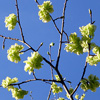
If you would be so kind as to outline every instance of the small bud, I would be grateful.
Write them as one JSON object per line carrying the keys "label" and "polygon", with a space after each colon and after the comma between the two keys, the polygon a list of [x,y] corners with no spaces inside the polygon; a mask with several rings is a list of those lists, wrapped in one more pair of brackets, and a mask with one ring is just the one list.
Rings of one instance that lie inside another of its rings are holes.
{"label": "small bud", "polygon": [[92,12],[90,8],[89,10],[89,14],[92,15]]}
{"label": "small bud", "polygon": [[52,47],[56,44],[52,42],[51,44],[50,42],[50,46],[52,46]]}
{"label": "small bud", "polygon": [[3,45],[2,47],[3,51],[5,49],[5,45]]}
{"label": "small bud", "polygon": [[43,42],[41,42],[41,47],[43,44]]}
{"label": "small bud", "polygon": [[51,62],[52,60],[52,62],[56,60],[52,59]]}
{"label": "small bud", "polygon": [[79,99],[79,95],[77,93],[75,96],[76,99]]}
{"label": "small bud", "polygon": [[47,52],[48,55],[51,55],[49,54],[51,53]]}
{"label": "small bud", "polygon": [[32,93],[32,91],[29,92]]}

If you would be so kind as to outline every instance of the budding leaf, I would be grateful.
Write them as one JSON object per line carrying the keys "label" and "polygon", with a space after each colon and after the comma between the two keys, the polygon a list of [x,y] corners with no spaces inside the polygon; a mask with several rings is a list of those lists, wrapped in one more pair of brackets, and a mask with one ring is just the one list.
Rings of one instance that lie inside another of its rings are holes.
{"label": "budding leaf", "polygon": [[8,17],[5,17],[5,25],[6,23],[5,27],[8,27],[8,31],[9,29],[10,31],[15,28],[16,24],[18,21],[17,22],[17,17],[13,12],[11,15],[10,13]]}

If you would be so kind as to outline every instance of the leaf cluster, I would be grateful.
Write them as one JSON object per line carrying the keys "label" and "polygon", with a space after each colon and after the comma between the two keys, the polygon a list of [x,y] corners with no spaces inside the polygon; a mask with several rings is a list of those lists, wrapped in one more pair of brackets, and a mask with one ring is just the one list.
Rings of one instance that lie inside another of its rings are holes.
{"label": "leaf cluster", "polygon": [[42,22],[46,23],[50,21],[51,20],[50,13],[53,13],[54,9],[53,11],[53,6],[50,1],[44,1],[42,5],[38,5],[38,7],[40,10],[38,13],[39,17],[40,15],[40,20],[42,20]]}
{"label": "leaf cluster", "polygon": [[93,92],[97,91],[96,90],[96,88],[98,88],[100,84],[98,81],[99,79],[96,75],[92,75],[92,74],[88,76],[88,79],[85,78],[81,80],[81,87],[80,85],[81,89],[83,89],[85,91],[89,90],[89,89]]}

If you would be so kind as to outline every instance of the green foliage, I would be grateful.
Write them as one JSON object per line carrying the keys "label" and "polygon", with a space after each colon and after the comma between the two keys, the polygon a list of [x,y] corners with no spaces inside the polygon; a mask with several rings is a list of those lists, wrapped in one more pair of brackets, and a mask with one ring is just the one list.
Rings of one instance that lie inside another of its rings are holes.
{"label": "green foliage", "polygon": [[31,57],[28,57],[26,61],[23,62],[27,64],[25,65],[24,69],[27,73],[28,70],[30,75],[32,71],[33,72],[34,69],[39,69],[43,67],[41,65],[43,64],[41,63],[43,59],[41,55],[37,52],[33,52],[32,54],[31,52]]}
{"label": "green foliage", "polygon": [[69,37],[69,42],[71,43],[67,43],[65,49],[67,52],[73,52],[77,54],[78,55],[83,54],[83,52],[89,52],[89,43],[91,43],[92,38],[93,40],[95,29],[96,31],[96,26],[92,24],[89,23],[88,25],[84,26],[83,26],[79,28],[82,35],[82,38],[76,36],[78,35],[74,32],[75,33],[71,33],[71,35]]}
{"label": "green foliage", "polygon": [[82,42],[81,45],[83,48],[83,52],[89,52],[89,43],[91,43],[92,38],[93,40],[95,29],[96,31],[96,26],[92,24],[89,23],[88,25],[80,27],[79,28],[82,35],[82,40],[81,38]]}
{"label": "green foliage", "polygon": [[93,92],[97,91],[96,90],[96,88],[98,88],[100,83],[98,82],[99,78],[91,74],[92,75],[88,76],[88,79],[85,78],[81,80],[81,87],[80,85],[81,89],[83,89],[85,91],[89,90],[89,89]]}
{"label": "green foliage", "polygon": [[61,81],[58,75],[54,75],[57,81]]}
{"label": "green foliage", "polygon": [[[90,64],[91,65],[97,65],[100,60],[100,47],[96,45],[97,44],[91,42],[94,37],[94,33],[96,29],[96,26],[90,23],[85,26],[79,27],[81,34],[82,37],[81,38],[77,36],[77,35],[75,32],[70,34],[68,43],[66,43],[65,51],[73,53],[72,52],[78,55],[82,54],[85,52],[89,53],[88,54],[87,59],[86,57],[86,62]],[[2,87],[7,89],[12,92],[12,97],[16,99],[16,100],[25,98],[23,97],[28,94],[28,91],[23,90],[21,89],[19,84],[17,84],[19,87],[19,89],[14,87],[14,83],[18,82],[18,80],[16,77],[12,79],[10,77],[6,77],[6,79],[4,80],[2,80]],[[30,75],[34,70],[34,69],[38,69],[42,68],[42,63],[41,63],[43,59],[41,55],[37,52],[33,52],[32,54],[31,52],[31,57],[27,57],[27,59],[28,60],[24,61],[25,65],[24,69],[26,73],[28,71]],[[38,13],[39,16],[41,21],[45,23],[51,21],[52,16],[51,18],[50,13],[53,13],[54,11],[52,3],[49,1],[44,1],[42,5],[39,5],[38,1],[36,0],[34,0],[38,3],[38,7],[40,10]],[[81,86],[80,86],[83,91],[91,90],[91,91],[95,92],[96,90],[100,85],[99,81],[98,83],[99,78],[91,74],[92,75],[88,76],[88,79],[84,78],[81,81]],[[24,54],[20,51],[24,49],[23,45],[18,45],[16,42],[15,45],[13,45],[9,48],[7,52],[8,54],[7,56],[9,61],[17,63],[21,60],[20,55],[20,54]],[[18,21],[17,22],[17,17],[16,15],[12,13],[11,15],[10,13],[8,17],[5,17],[5,27],[8,27],[8,30],[10,30],[14,29]],[[51,86],[53,94],[58,93],[63,91],[63,89],[54,82],[52,82],[52,84]],[[74,97],[78,100],[84,100],[85,94],[83,94],[79,99],[79,95],[78,94]],[[55,69],[56,73],[58,69],[55,68],[51,66],[53,60],[50,62],[46,60],[46,61],[51,67]],[[58,75],[55,75],[55,77],[57,81],[61,81]],[[27,44],[30,47],[24,40],[22,30],[21,31],[22,35],[23,43]],[[74,89],[72,88],[70,88],[69,91],[70,94],[72,93]],[[6,37],[2,36],[0,37],[4,37],[3,47],[3,49],[5,45],[4,44]],[[64,98],[60,97],[56,100],[65,100]],[[66,95],[68,99],[70,99],[70,95],[68,93]],[[54,44],[53,42],[48,46],[53,47],[54,45]],[[94,54],[94,55],[89,54],[91,49]],[[57,18],[52,22],[60,18],[65,18],[65,16]],[[89,13],[91,16],[92,12],[89,8]],[[60,58],[60,49],[58,53],[59,53],[58,57],[59,59]],[[54,23],[56,27],[57,31],[58,30],[56,24]],[[52,54],[48,52],[48,55],[50,55]],[[44,45],[43,44],[42,42],[40,46]],[[56,64],[59,63],[59,60],[58,58],[58,61]],[[63,82],[65,81],[64,79],[62,83],[64,86]],[[17,8],[17,13],[19,12]],[[21,25],[18,26],[20,26],[20,30],[21,29]],[[62,43],[63,41],[61,40],[60,42]],[[34,77],[36,80],[35,74]],[[10,38],[13,40],[15,39]],[[67,82],[71,83],[70,81]],[[64,28],[63,26],[62,30]],[[64,32],[64,31],[65,30],[61,31]],[[10,37],[6,38],[9,39],[9,38]],[[64,8],[66,8],[65,6]],[[43,80],[42,78],[41,80]],[[51,80],[53,81],[55,80]],[[16,5],[17,7],[17,4]]]}
{"label": "green foliage", "polygon": [[77,35],[74,31],[74,33],[71,33],[70,37],[69,35],[69,42],[71,43],[67,43],[65,49],[67,52],[73,52],[77,54],[78,55],[83,54],[83,52],[90,52],[91,49],[94,49],[92,50],[95,55],[90,55],[90,53],[88,57],[87,55],[86,61],[91,65],[95,65],[95,67],[98,63],[99,61],[100,63],[100,47],[98,47],[95,43],[91,43],[92,38],[93,40],[95,29],[96,31],[96,26],[92,24],[89,23],[88,25],[84,26],[83,26],[79,28],[82,35],[82,38],[77,37]]}
{"label": "green foliage", "polygon": [[96,29],[96,26],[92,24],[89,23],[89,24],[85,26],[79,27],[81,33],[83,37],[85,37],[89,38],[89,37],[93,38],[94,37],[94,33]]}
{"label": "green foliage", "polygon": [[60,97],[56,100],[66,100],[64,98]]}
{"label": "green foliage", "polygon": [[88,56],[86,59],[87,62],[91,65],[95,65],[95,67],[98,63],[99,61],[100,63],[100,47],[96,46],[95,46],[92,51],[95,55],[93,56]]}
{"label": "green foliage", "polygon": [[7,53],[8,53],[7,59],[8,57],[8,61],[9,60],[12,62],[18,63],[21,59],[20,56],[20,54],[24,54],[19,52],[22,50],[23,50],[24,46],[23,48],[23,45],[18,45],[16,42],[15,45],[10,45],[12,46],[8,49]]}
{"label": "green foliage", "polygon": [[71,33],[71,35],[69,37],[70,45],[68,42],[66,45],[65,50],[68,52],[73,52],[77,54],[78,55],[83,53],[83,49],[81,45],[81,42],[79,37],[76,36],[78,35],[74,32],[75,33]]}
{"label": "green foliage", "polygon": [[38,5],[38,6],[40,10],[38,14],[40,16],[40,20],[42,20],[42,22],[46,23],[50,21],[51,19],[50,14],[48,13],[53,13],[54,9],[53,11],[53,6],[50,1],[43,1],[45,2],[41,5]]}
{"label": "green foliage", "polygon": [[75,99],[79,100],[77,99],[79,99],[79,95],[77,93],[75,96]]}
{"label": "green foliage", "polygon": [[58,86],[53,82],[51,86],[53,94],[58,93],[63,91],[63,89],[59,86]]}
{"label": "green foliage", "polygon": [[17,20],[17,16],[16,15],[12,13],[11,15],[10,13],[8,17],[5,17],[5,25],[6,23],[5,27],[8,27],[8,31],[9,29],[10,31],[15,28],[16,24],[18,21]]}
{"label": "green foliage", "polygon": [[6,79],[4,80],[2,80],[2,86],[3,88],[7,88],[9,90],[13,88],[14,88],[14,87],[10,85],[10,84],[18,82],[18,78],[14,77],[16,78],[11,79],[10,77],[6,77]]}
{"label": "green foliage", "polygon": [[16,88],[15,89],[13,85],[10,85],[19,81],[18,80],[16,77],[12,79],[10,77],[6,77],[6,79],[4,80],[2,80],[2,86],[3,88],[7,88],[9,92],[11,89],[12,94],[12,98],[13,96],[16,100],[21,99],[23,99],[24,95],[25,95],[29,92],[21,89]]}
{"label": "green foliage", "polygon": [[78,94],[76,94],[75,97],[75,99],[80,100],[84,100],[85,96],[85,94],[81,95],[80,99]]}
{"label": "green foliage", "polygon": [[85,94],[83,94],[80,98],[80,100],[84,100],[85,96]]}
{"label": "green foliage", "polygon": [[[73,91],[73,88],[70,88],[69,91],[70,95]],[[70,98],[70,97],[68,93],[66,95],[69,100]]]}
{"label": "green foliage", "polygon": [[13,89],[11,89],[12,95],[12,97],[16,99],[16,100],[21,99],[23,99],[25,94],[26,96],[28,93],[29,92],[21,89],[15,88]]}

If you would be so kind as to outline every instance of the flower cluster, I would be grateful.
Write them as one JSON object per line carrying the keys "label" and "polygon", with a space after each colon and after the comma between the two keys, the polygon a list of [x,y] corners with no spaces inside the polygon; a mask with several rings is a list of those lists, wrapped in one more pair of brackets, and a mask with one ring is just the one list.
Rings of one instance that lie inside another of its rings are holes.
{"label": "flower cluster", "polygon": [[85,94],[83,94],[80,98],[80,100],[84,100],[85,96]]}
{"label": "flower cluster", "polygon": [[63,91],[63,89],[59,86],[58,86],[53,82],[51,86],[53,94],[58,93]]}
{"label": "flower cluster", "polygon": [[49,22],[51,19],[50,14],[48,13],[53,13],[54,9],[53,11],[53,6],[50,1],[43,1],[45,2],[41,5],[38,5],[38,6],[40,10],[38,14],[40,16],[40,20],[41,20],[45,23]]}
{"label": "flower cluster", "polygon": [[77,54],[77,55],[82,54],[84,53],[82,52],[89,52],[89,43],[91,43],[92,38],[93,40],[95,29],[96,31],[96,26],[92,24],[89,23],[88,25],[84,26],[83,26],[79,28],[82,35],[82,38],[76,36],[78,35],[74,32],[75,33],[71,33],[70,37],[69,35],[69,39],[70,43],[65,44],[67,45],[65,48],[66,51],[69,52],[73,52]]}
{"label": "flower cluster", "polygon": [[81,80],[81,86],[80,87],[85,91],[89,90],[89,89],[94,92],[96,91],[96,88],[98,88],[100,84],[99,81],[98,83],[99,78],[91,74],[91,75],[88,76],[88,79],[85,78]]}
{"label": "flower cluster", "polygon": [[9,61],[10,60],[12,62],[18,63],[21,59],[20,56],[20,54],[24,54],[19,52],[24,48],[23,45],[18,45],[16,42],[15,45],[11,45],[10,49],[8,49],[7,53],[9,54],[7,56]]}
{"label": "flower cluster", "polygon": [[2,86],[3,88],[7,88],[9,90],[13,88],[14,88],[14,87],[10,85],[10,84],[18,82],[18,79],[16,77],[12,79],[10,77],[6,77],[6,79],[4,80],[2,80]]}
{"label": "flower cluster", "polygon": [[28,93],[29,92],[21,89],[15,88],[13,89],[11,89],[12,95],[12,97],[16,99],[16,100],[21,99],[23,99],[25,94],[26,96]]}
{"label": "flower cluster", "polygon": [[61,81],[58,75],[54,75],[57,81]]}
{"label": "flower cluster", "polygon": [[75,98],[78,100],[84,100],[85,96],[85,94],[83,94],[79,99],[79,95],[77,94],[76,93]]}
{"label": "flower cluster", "polygon": [[10,77],[6,77],[6,79],[4,80],[2,80],[2,86],[3,88],[7,88],[9,92],[11,89],[12,95],[12,97],[16,99],[16,100],[21,99],[23,99],[24,95],[25,95],[29,92],[21,89],[16,88],[12,85],[11,84],[18,82],[18,79],[16,77],[12,79]]}
{"label": "flower cluster", "polygon": [[91,65],[95,65],[96,67],[96,63],[97,65],[99,61],[100,63],[100,47],[95,44],[96,43],[91,42],[92,38],[93,40],[95,29],[96,31],[96,26],[92,24],[89,23],[88,25],[84,26],[83,26],[79,28],[82,35],[82,38],[76,36],[78,35],[74,32],[75,33],[71,33],[71,35],[69,37],[69,42],[71,43],[67,43],[65,49],[67,52],[72,52],[77,54],[78,55],[83,54],[85,52],[90,52],[91,49],[92,51],[95,55],[91,55],[90,53],[88,57],[87,55],[86,61]]}
{"label": "flower cluster", "polygon": [[43,59],[41,55],[37,52],[33,52],[35,53],[31,53],[31,57],[28,57],[26,61],[23,62],[27,64],[25,65],[24,69],[27,73],[28,70],[30,75],[32,71],[33,72],[34,69],[39,69],[43,67],[41,65],[43,64],[41,63]]}
{"label": "flower cluster", "polygon": [[94,37],[94,33],[96,29],[96,26],[92,24],[89,23],[88,25],[84,26],[83,26],[79,28],[81,33],[83,37],[87,37],[87,38],[91,36],[92,37]]}
{"label": "flower cluster", "polygon": [[96,63],[97,65],[99,61],[100,63],[100,47],[97,46],[92,49],[94,50],[92,50],[95,55],[91,56],[91,55],[86,58],[86,61],[91,65],[95,65],[96,67]]}
{"label": "flower cluster", "polygon": [[5,27],[8,27],[8,30],[11,30],[15,28],[16,24],[18,21],[17,20],[17,16],[13,13],[11,14],[7,17],[5,17],[5,25],[6,23]]}
{"label": "flower cluster", "polygon": [[70,45],[68,42],[66,45],[65,50],[68,52],[73,52],[77,54],[78,55],[83,53],[83,49],[81,45],[81,41],[79,37],[76,36],[78,35],[74,32],[75,33],[71,33],[71,35],[69,37]]}

